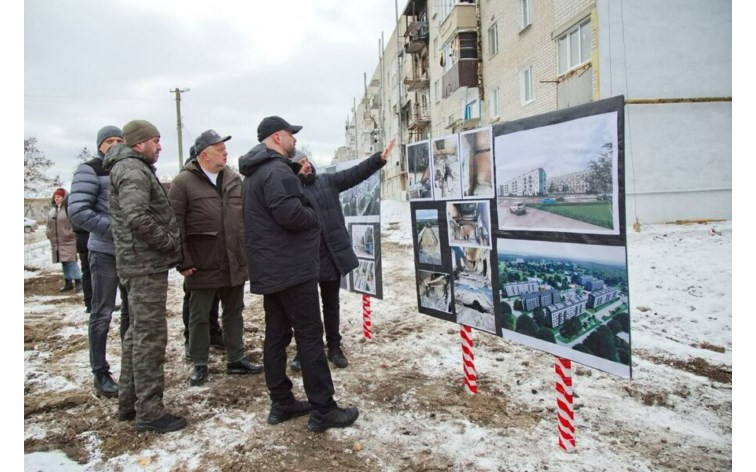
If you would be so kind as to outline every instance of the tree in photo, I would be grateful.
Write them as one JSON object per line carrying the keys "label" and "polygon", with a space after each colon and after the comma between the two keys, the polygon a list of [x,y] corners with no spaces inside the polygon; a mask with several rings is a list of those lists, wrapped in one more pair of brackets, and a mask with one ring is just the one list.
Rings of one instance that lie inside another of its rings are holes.
{"label": "tree in photo", "polygon": [[530,336],[535,336],[538,330],[538,328],[533,320],[529,316],[525,315],[521,315],[521,316],[517,318],[516,327],[515,331],[519,333],[524,334]]}
{"label": "tree in photo", "polygon": [[63,185],[58,175],[52,178],[47,176],[46,171],[55,164],[48,158],[37,147],[37,139],[33,137],[24,138],[24,197],[34,197],[47,196],[51,195],[54,189]]}
{"label": "tree in photo", "polygon": [[601,325],[584,340],[585,347],[587,347],[598,356],[602,358],[614,361],[619,361],[614,340],[615,336],[607,326]]}
{"label": "tree in photo", "polygon": [[552,331],[545,327],[541,327],[535,335],[536,338],[552,343],[556,344],[556,340],[554,335]]}
{"label": "tree in photo", "polygon": [[612,157],[613,151],[613,147],[612,143],[606,143],[602,146],[600,154],[589,164],[589,174],[587,178],[588,184],[592,192],[607,195],[611,198],[613,183],[612,173],[613,161]]}

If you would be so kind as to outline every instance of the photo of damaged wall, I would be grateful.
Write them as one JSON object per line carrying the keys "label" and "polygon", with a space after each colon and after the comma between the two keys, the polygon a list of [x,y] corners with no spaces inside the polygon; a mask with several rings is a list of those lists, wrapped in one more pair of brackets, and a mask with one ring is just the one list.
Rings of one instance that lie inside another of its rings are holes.
{"label": "photo of damaged wall", "polygon": [[450,245],[483,247],[491,248],[490,205],[488,201],[481,201],[479,202],[447,202],[447,211],[449,242]]}
{"label": "photo of damaged wall", "polygon": [[454,134],[443,138],[436,139],[432,141],[432,149],[434,197],[436,200],[449,199],[458,199],[462,198],[461,190],[460,169],[460,165],[458,149],[458,135]]}
{"label": "photo of damaged wall", "polygon": [[494,167],[491,131],[490,126],[460,134],[460,147],[461,175],[463,194],[463,198],[494,198]]}
{"label": "photo of damaged wall", "polygon": [[452,314],[452,287],[450,274],[420,270],[418,272],[418,283],[420,306],[445,313]]}
{"label": "photo of damaged wall", "polygon": [[406,149],[407,161],[407,168],[408,190],[410,200],[428,200],[432,199],[432,190],[431,167],[429,141],[425,140],[417,143],[408,144]]}
{"label": "photo of damaged wall", "polygon": [[454,305],[457,323],[483,330],[492,333],[496,333],[496,327],[491,279],[490,250],[485,248],[474,248],[470,247],[464,248],[452,246],[452,255],[454,294]]}

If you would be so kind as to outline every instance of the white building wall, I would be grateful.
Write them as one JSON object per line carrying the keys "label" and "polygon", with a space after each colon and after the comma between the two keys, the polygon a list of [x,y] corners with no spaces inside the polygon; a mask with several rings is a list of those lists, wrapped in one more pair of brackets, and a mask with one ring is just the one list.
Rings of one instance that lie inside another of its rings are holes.
{"label": "white building wall", "polygon": [[[629,1],[597,0],[600,98],[623,95],[628,99],[698,99],[706,97],[723,98],[732,96],[731,2],[703,0],[635,0]],[[686,219],[732,218],[732,102],[720,102],[625,105],[626,217],[630,225],[637,217],[642,224]]]}

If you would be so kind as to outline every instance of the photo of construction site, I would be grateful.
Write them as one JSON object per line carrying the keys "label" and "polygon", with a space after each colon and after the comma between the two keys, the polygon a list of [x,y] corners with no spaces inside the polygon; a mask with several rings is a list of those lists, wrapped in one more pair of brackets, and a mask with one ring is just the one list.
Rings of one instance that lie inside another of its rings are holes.
{"label": "photo of construction site", "polygon": [[455,199],[462,199],[461,187],[459,150],[458,143],[458,135],[454,134],[441,138],[432,140],[432,158],[434,197],[435,200]]}
{"label": "photo of construction site", "polygon": [[496,191],[498,211],[498,230],[526,230],[600,234],[619,234],[617,126],[617,112],[611,112],[496,136],[495,141],[496,165]]}
{"label": "photo of construction site", "polygon": [[446,202],[447,213],[449,245],[453,245],[467,247],[482,247],[491,248],[490,206],[488,201],[481,201],[475,202],[465,201],[461,202]]}
{"label": "photo of construction site", "polygon": [[420,270],[417,276],[418,290],[421,307],[439,311],[448,314],[452,314],[452,291],[451,278],[450,274]]}
{"label": "photo of construction site", "polygon": [[459,247],[452,246],[451,250],[453,271],[454,305],[457,323],[492,333],[496,333],[496,324],[491,279],[490,250],[485,248]]}
{"label": "photo of construction site", "polygon": [[415,209],[415,229],[414,233],[417,238],[418,258],[420,263],[438,265],[442,264],[441,255],[441,242],[439,228],[439,214],[438,210],[432,209]]}
{"label": "photo of construction site", "polygon": [[487,127],[460,133],[459,138],[460,145],[461,181],[463,193],[463,198],[494,198],[494,158],[492,146],[491,127]]}

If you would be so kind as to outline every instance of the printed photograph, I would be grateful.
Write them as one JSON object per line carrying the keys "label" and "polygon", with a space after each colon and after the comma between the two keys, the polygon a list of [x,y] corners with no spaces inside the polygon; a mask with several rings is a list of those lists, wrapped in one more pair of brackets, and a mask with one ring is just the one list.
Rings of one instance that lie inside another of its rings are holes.
{"label": "printed photograph", "polygon": [[442,265],[441,250],[441,245],[439,229],[439,217],[438,210],[432,209],[415,209],[415,216],[416,225],[415,234],[417,238],[418,257],[419,263]]}
{"label": "printed photograph", "polygon": [[491,127],[487,127],[465,132],[459,134],[459,142],[461,169],[461,184],[463,192],[463,198],[494,198],[494,158],[492,146]]}
{"label": "printed photograph", "polygon": [[454,134],[441,138],[432,141],[432,148],[433,188],[434,199],[438,200],[451,199],[461,199],[462,195],[461,191],[460,162],[458,148],[458,135]]}
{"label": "printed photograph", "polygon": [[422,307],[439,311],[450,314],[452,313],[452,295],[451,278],[450,274],[419,270],[418,273],[418,290],[420,297],[420,304]]}
{"label": "printed photograph", "polygon": [[432,200],[432,190],[431,167],[429,141],[425,140],[417,143],[407,144],[407,171],[409,200]]}
{"label": "printed photograph", "polygon": [[340,199],[343,211],[345,217],[353,217],[376,216],[380,214],[380,173],[378,172],[356,186],[340,193]]}
{"label": "printed photograph", "polygon": [[573,120],[548,126],[501,135],[495,138],[498,221],[500,230],[525,230],[604,234],[619,234],[617,130],[617,112],[612,112]]}
{"label": "printed photograph", "polygon": [[449,245],[469,247],[484,247],[491,248],[490,206],[488,201],[475,202],[467,201],[460,202],[447,202],[447,210],[448,232]]}
{"label": "printed photograph", "polygon": [[630,363],[630,324],[628,300],[628,280],[625,247],[562,243],[508,239],[497,239],[497,249],[500,307],[499,319],[502,328],[541,341],[532,346],[562,355],[548,349],[548,343],[575,351],[571,358],[584,364],[629,377]]}
{"label": "printed photograph", "polygon": [[496,327],[491,279],[490,256],[490,250],[482,248],[458,247],[452,247],[451,251],[453,267],[454,295],[454,304],[456,316],[458,323],[492,333],[496,333]]}
{"label": "printed photograph", "polygon": [[376,277],[375,268],[376,266],[375,261],[365,260],[360,259],[358,267],[352,271],[353,290],[364,292],[374,295],[376,294]]}
{"label": "printed photograph", "polygon": [[353,250],[358,257],[375,258],[375,246],[374,225],[367,225],[353,224],[351,227],[351,233]]}

